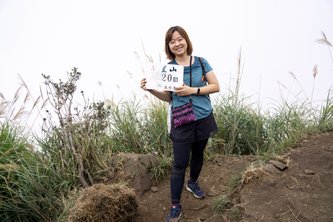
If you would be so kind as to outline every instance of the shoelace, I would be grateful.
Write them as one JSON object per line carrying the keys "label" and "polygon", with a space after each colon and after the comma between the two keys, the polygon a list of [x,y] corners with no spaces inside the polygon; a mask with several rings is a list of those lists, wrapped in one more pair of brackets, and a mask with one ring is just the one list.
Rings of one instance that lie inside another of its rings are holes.
{"label": "shoelace", "polygon": [[200,187],[199,187],[198,183],[194,183],[193,186],[193,190],[194,192],[199,191],[201,191]]}

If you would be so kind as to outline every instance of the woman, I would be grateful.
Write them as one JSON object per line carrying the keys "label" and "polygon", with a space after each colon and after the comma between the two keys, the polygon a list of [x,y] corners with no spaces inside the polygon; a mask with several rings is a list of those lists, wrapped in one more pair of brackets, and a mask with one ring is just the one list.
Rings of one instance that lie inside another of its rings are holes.
{"label": "woman", "polygon": [[[170,135],[172,140],[174,160],[170,181],[171,199],[171,209],[166,221],[176,221],[181,217],[182,211],[180,202],[182,190],[184,185],[185,173],[191,155],[190,166],[190,177],[186,184],[186,188],[189,192],[193,193],[194,197],[201,199],[205,197],[205,194],[200,187],[198,183],[198,179],[202,168],[203,163],[204,149],[209,139],[217,130],[216,125],[212,111],[212,107],[209,94],[219,92],[219,84],[212,68],[206,60],[192,55],[193,47],[188,35],[182,27],[175,26],[170,28],[166,33],[165,40],[165,51],[168,59],[171,59],[170,64],[180,65],[184,66],[184,82],[183,86],[177,87],[174,92],[153,90],[149,89],[148,91],[159,99],[171,103],[173,109],[177,109],[185,104],[192,103],[193,112],[195,116],[195,120],[184,125],[176,126],[174,121],[172,121]],[[141,80],[141,88],[147,91],[146,84],[147,82],[145,78]],[[175,113],[172,118],[176,118]]]}

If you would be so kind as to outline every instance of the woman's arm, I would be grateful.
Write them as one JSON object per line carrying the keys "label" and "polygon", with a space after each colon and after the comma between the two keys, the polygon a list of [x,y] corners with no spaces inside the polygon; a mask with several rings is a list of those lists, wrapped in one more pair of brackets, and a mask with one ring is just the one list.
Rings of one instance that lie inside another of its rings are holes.
{"label": "woman's arm", "polygon": [[[206,74],[206,78],[208,83],[206,86],[200,87],[200,91],[199,95],[203,95],[215,93],[220,91],[220,88],[219,83],[214,72],[212,71],[211,71]],[[198,88],[194,88],[196,89],[195,95],[198,90]]]}
{"label": "woman's arm", "polygon": [[156,97],[161,100],[166,102],[170,102],[171,100],[171,94],[167,91],[160,91],[151,89],[147,89],[146,86],[146,82],[147,84],[146,78],[143,78],[141,81],[141,88],[144,90],[149,92]]}
{"label": "woman's arm", "polygon": [[176,92],[178,96],[182,96],[197,95],[198,91],[199,93],[199,95],[205,95],[214,93],[219,91],[220,90],[219,83],[214,72],[212,71],[211,71],[206,74],[206,78],[208,83],[206,86],[198,87],[190,87],[186,85],[184,85],[180,87],[176,87]]}

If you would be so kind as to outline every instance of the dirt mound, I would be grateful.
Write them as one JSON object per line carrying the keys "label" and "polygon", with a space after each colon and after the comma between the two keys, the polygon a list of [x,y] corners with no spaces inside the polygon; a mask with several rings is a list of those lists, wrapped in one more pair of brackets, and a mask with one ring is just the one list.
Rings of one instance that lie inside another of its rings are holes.
{"label": "dirt mound", "polygon": [[[226,221],[245,221],[249,222],[254,221],[300,221],[304,222],[309,221],[333,221],[333,144],[333,132],[308,137],[301,142],[294,148],[284,155],[288,168],[283,170],[271,171],[261,170],[260,177],[244,185],[235,195],[236,197],[232,207],[223,214],[219,215],[213,210],[214,202],[223,195],[227,195],[230,193],[229,184],[233,179],[243,173],[251,164],[256,162],[258,158],[251,156],[234,157],[218,156],[210,161],[205,162],[199,182],[207,194],[206,198],[202,200],[197,199],[184,189],[182,198],[183,216],[180,221],[201,221],[212,222],[217,221],[221,222]],[[137,199],[139,204],[138,215],[134,220],[135,222],[160,221],[164,221],[169,211],[170,205],[169,178],[165,178],[155,189],[138,196]],[[236,208],[242,210],[233,210]]]}
{"label": "dirt mound", "polygon": [[158,160],[156,156],[151,154],[122,153],[121,153],[111,158],[110,163],[110,169],[115,170],[112,173],[112,179],[108,182],[111,183],[127,182],[128,186],[133,188],[137,193],[141,194],[146,191],[150,189],[153,184],[151,179],[152,175],[150,169],[158,165]]}
{"label": "dirt mound", "polygon": [[101,222],[132,221],[136,214],[137,210],[137,203],[135,197],[135,193],[124,185],[112,185],[96,184],[81,191],[79,196],[74,206],[69,212],[68,221],[73,222]]}

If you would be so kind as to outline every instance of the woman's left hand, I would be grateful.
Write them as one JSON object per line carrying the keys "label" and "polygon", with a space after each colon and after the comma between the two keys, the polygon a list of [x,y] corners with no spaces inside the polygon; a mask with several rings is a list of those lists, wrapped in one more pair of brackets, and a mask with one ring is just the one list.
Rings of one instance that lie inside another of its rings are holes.
{"label": "woman's left hand", "polygon": [[176,87],[175,89],[175,93],[179,96],[188,96],[192,94],[195,94],[196,89],[188,86],[184,84],[182,85],[184,86]]}

